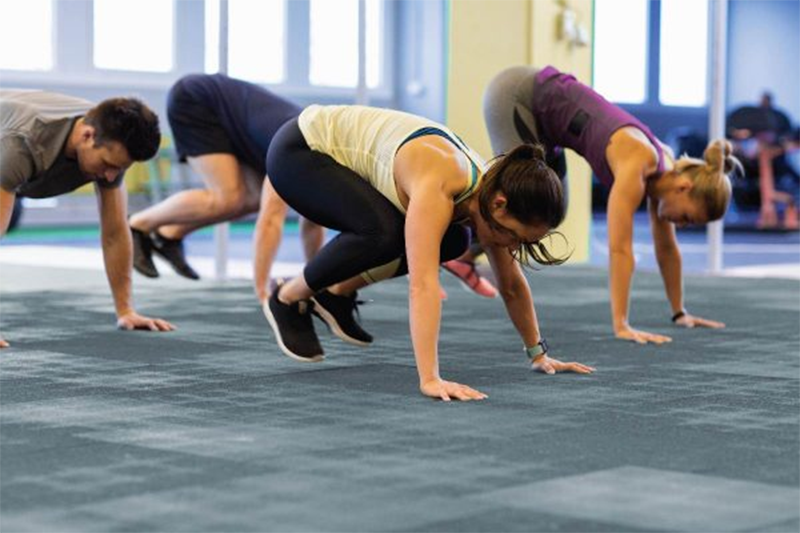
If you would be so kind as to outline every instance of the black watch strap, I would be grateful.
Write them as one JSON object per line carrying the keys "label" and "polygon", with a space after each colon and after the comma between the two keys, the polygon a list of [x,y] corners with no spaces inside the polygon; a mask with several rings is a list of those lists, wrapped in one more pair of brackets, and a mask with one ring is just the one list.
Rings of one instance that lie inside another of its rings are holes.
{"label": "black watch strap", "polygon": [[526,347],[525,350],[527,355],[531,360],[539,356],[548,352],[548,346],[546,340],[542,337],[538,343],[530,347]]}

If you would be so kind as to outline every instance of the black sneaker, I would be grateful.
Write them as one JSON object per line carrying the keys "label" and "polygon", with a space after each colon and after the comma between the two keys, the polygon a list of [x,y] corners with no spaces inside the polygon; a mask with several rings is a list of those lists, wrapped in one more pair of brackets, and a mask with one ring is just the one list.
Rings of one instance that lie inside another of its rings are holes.
{"label": "black sneaker", "polygon": [[356,318],[359,314],[357,306],[364,302],[357,300],[357,292],[349,296],[341,296],[335,295],[326,290],[314,295],[311,299],[314,304],[312,313],[324,321],[334,335],[349,343],[360,346],[367,346],[372,343],[373,337],[361,327]]}
{"label": "black sneaker", "polygon": [[264,314],[273,330],[280,348],[284,354],[296,360],[306,362],[318,362],[324,360],[324,353],[314,329],[312,319],[308,309],[309,301],[300,301],[290,305],[285,304],[279,301],[278,296],[279,290],[274,290],[263,307]]}
{"label": "black sneaker", "polygon": [[155,278],[159,277],[159,273],[152,259],[153,242],[149,235],[141,231],[135,229],[131,227],[132,240],[133,246],[133,266],[135,270],[146,277]]}
{"label": "black sneaker", "polygon": [[153,251],[166,260],[172,267],[177,274],[190,279],[197,280],[200,278],[199,274],[187,263],[184,250],[182,239],[169,239],[162,236],[154,231],[152,241],[152,247]]}

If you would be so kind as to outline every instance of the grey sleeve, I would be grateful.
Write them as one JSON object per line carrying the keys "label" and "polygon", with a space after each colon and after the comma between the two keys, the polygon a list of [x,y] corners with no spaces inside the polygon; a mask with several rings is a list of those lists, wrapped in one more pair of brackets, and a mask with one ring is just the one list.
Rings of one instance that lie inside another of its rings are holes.
{"label": "grey sleeve", "polygon": [[7,192],[15,192],[23,184],[34,175],[35,168],[32,156],[26,144],[21,137],[15,136],[7,136],[0,139],[0,187]]}

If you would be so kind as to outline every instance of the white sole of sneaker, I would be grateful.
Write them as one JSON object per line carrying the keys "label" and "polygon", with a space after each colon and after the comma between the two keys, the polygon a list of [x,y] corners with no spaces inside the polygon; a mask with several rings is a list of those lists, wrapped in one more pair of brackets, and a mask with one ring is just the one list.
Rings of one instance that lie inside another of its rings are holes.
{"label": "white sole of sneaker", "polygon": [[323,361],[325,358],[324,354],[311,357],[301,357],[295,354],[285,346],[274,318],[269,309],[268,300],[262,304],[262,312],[270,325],[277,340],[279,347],[284,354],[294,360],[306,363],[314,363]]}
{"label": "white sole of sneaker", "polygon": [[348,343],[361,347],[366,347],[372,345],[369,343],[355,339],[347,335],[340,327],[332,314],[322,307],[316,299],[312,295],[311,299],[314,304],[314,310],[311,312],[323,320],[333,334],[342,340]]}

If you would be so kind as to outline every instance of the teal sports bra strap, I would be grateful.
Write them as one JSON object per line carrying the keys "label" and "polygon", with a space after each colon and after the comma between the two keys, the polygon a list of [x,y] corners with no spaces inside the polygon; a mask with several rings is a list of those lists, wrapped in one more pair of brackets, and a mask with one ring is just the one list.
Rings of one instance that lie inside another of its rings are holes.
{"label": "teal sports bra strap", "polygon": [[463,141],[456,135],[452,136],[446,132],[438,128],[432,127],[425,127],[417,130],[407,137],[400,146],[401,147],[411,140],[424,136],[431,135],[437,135],[445,138],[451,142],[465,154],[470,162],[471,166],[471,177],[469,186],[460,194],[456,197],[455,202],[457,204],[469,197],[477,186],[478,178],[478,168],[476,164],[468,154],[468,149]]}

